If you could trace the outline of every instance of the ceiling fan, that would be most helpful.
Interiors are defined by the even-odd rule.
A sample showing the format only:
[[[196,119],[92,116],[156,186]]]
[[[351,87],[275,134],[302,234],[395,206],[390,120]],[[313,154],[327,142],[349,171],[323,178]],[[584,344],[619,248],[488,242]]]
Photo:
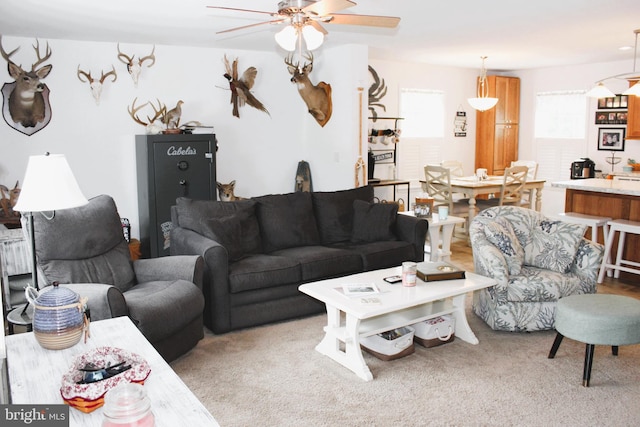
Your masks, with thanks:
[[[265,14],[270,16],[274,19],[257,23],[219,31],[215,34],[221,34],[266,24],[276,24],[285,23],[299,29],[307,26],[311,26],[323,35],[328,33],[321,24],[331,24],[354,25],[391,28],[397,27],[400,17],[366,15],[348,14],[339,14],[335,12],[355,6],[355,2],[347,0],[284,0],[279,2],[277,12],[272,12],[216,6],[207,6],[208,8]]]

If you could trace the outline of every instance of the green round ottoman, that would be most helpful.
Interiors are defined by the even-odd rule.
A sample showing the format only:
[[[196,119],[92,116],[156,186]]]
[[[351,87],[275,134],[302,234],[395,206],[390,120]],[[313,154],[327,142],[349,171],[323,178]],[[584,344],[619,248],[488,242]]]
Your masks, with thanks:
[[[557,334],[550,352],[548,358],[554,358],[564,336],[574,340],[586,343],[585,358],[583,376],[583,385],[588,387],[589,383],[595,345],[610,345],[614,356],[618,355],[618,346],[636,344],[640,343],[640,300],[626,296],[603,294],[584,294],[569,296],[559,299],[556,307],[555,320],[555,327]]]

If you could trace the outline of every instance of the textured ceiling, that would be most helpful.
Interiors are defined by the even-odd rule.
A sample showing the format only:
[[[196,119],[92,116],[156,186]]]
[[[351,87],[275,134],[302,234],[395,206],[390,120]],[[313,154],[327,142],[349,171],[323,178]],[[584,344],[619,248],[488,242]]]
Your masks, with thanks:
[[[396,29],[383,29],[357,26],[327,25],[326,47],[355,43],[369,45],[371,57],[479,69],[481,56],[488,56],[487,67],[492,70],[510,70],[633,59],[633,50],[619,51],[619,46],[634,46],[634,30],[640,27],[640,0],[542,0],[534,1],[492,0],[457,0],[445,1],[423,0],[356,0],[357,5],[341,13],[399,16],[402,20]],[[42,38],[216,47],[226,49],[279,50],[272,37],[280,26],[267,24],[221,36],[216,31],[268,20],[270,15],[209,10],[206,5],[223,6],[276,12],[278,0],[1,0],[0,5],[0,34]]]

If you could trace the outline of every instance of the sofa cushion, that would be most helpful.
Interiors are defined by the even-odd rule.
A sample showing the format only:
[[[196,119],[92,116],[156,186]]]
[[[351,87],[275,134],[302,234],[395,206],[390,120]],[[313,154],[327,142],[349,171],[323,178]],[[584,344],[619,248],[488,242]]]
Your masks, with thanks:
[[[497,217],[494,221],[489,221],[485,224],[484,231],[488,241],[498,248],[504,256],[510,275],[516,275],[520,273],[525,258],[524,251],[518,240],[510,222],[501,217]]]
[[[529,302],[556,301],[563,297],[575,294],[589,293],[589,291],[579,275],[562,273],[542,268],[527,266],[523,266],[520,274],[510,277],[506,289],[506,301],[513,302]]]
[[[342,249],[358,253],[362,260],[363,271],[368,271],[402,265],[402,262],[415,259],[415,249],[412,243],[400,240],[393,241],[363,242],[356,243],[352,242],[342,242],[331,245],[333,247]]]
[[[258,219],[264,252],[269,253],[281,249],[293,247],[315,245],[320,243],[317,227],[312,204],[311,194],[307,192],[296,192],[286,194],[261,196],[252,199],[257,203],[256,210],[256,215]]]
[[[574,259],[586,229],[586,225],[574,224],[548,219],[542,219],[532,230],[530,237],[530,243],[524,247],[525,255],[525,264],[532,266],[551,270],[562,273],[568,272]]]
[[[300,266],[297,260],[285,257],[262,254],[258,254],[245,257],[229,265],[229,289],[232,294],[248,291],[273,287],[278,287],[283,285],[300,283],[302,279]]]
[[[255,206],[255,202],[251,200],[244,200],[225,202],[210,200],[196,200],[183,197],[179,197],[176,201],[178,216],[178,226],[192,230],[199,234],[204,235],[202,219],[219,217],[233,214],[239,210],[247,209]]]
[[[397,213],[398,211],[398,205],[394,203],[370,203],[360,200],[353,201],[354,219],[353,228],[351,238],[351,242],[371,242],[396,240],[394,232]]]
[[[297,260],[300,265],[302,276],[304,282],[323,279],[357,273],[362,271],[363,265],[361,255],[355,252],[342,249],[319,246],[307,246],[280,250],[272,253],[272,255],[282,256]]]
[[[218,217],[201,219],[201,226],[204,236],[216,241],[221,244],[227,249],[229,260],[234,261],[246,255],[261,252],[261,241],[258,224],[254,211],[254,206],[247,207],[249,208],[239,210],[232,214]]]
[[[354,211],[353,204],[354,200],[362,200],[368,202],[373,201],[373,187],[369,186],[365,186],[347,190],[326,192],[312,192],[313,207],[321,242],[323,245],[350,240],[353,226]]]

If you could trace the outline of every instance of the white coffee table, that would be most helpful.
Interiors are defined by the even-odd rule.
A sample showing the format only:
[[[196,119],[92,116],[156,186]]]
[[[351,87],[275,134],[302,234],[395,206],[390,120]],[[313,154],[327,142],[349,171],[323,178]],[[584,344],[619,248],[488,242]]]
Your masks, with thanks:
[[[91,349],[102,346],[118,347],[140,355],[149,363],[151,370],[149,377],[145,380],[144,387],[150,399],[157,427],[165,426],[172,427],[219,426],[214,418],[134,325],[128,317],[120,317],[111,319],[91,322],[91,337],[86,343],[81,342],[69,348],[61,350],[47,350],[39,345],[32,332],[6,336],[6,348],[11,404],[64,404],[60,391],[62,377],[76,357]],[[69,426],[90,427],[101,427],[103,418],[103,407],[87,414],[73,408],[69,408]]]
[[[431,282],[426,283],[419,280],[416,287],[404,287],[400,284],[389,284],[384,281],[384,277],[401,274],[401,266],[387,269],[366,272],[344,277],[303,284],[299,287],[300,291],[324,303],[327,311],[327,325],[324,329],[326,335],[316,347],[317,351],[331,358],[349,369],[366,381],[372,380],[373,376],[363,357],[360,345],[361,338],[369,336],[446,314],[452,315],[455,319],[455,334],[457,338],[472,344],[477,344],[478,340],[468,324],[465,311],[465,301],[467,293],[496,285],[496,281],[486,277],[467,272],[466,279]],[[371,305],[360,303],[360,297],[348,297],[342,291],[342,285],[352,283],[375,283],[381,292],[372,296],[381,299],[380,305]]]

